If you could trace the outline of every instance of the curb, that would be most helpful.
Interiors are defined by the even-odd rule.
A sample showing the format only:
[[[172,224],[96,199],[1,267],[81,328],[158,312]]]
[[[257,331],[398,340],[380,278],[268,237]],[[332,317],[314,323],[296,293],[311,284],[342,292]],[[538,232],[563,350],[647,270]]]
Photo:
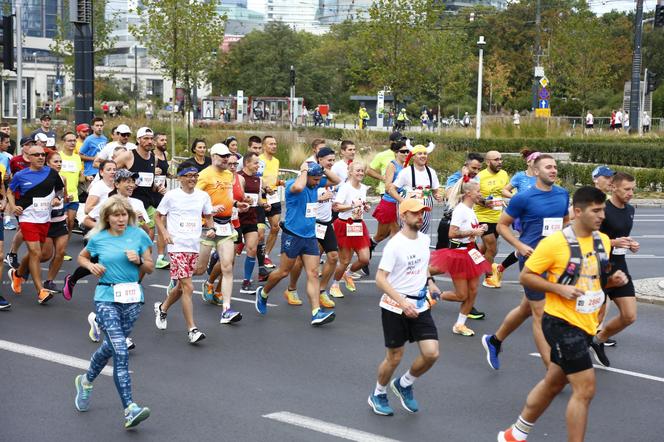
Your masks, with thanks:
[[[637,297],[637,302],[657,305],[664,306],[664,300],[663,298],[650,296],[640,295],[637,294],[636,299]]]
[[[647,278],[635,280],[633,281],[638,302],[660,305],[664,306],[664,278],[658,277],[654,278]]]

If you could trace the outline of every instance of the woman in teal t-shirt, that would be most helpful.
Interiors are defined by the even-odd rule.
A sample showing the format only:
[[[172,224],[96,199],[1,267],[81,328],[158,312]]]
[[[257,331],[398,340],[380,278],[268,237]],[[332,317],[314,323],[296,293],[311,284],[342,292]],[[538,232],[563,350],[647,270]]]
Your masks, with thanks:
[[[89,241],[78,258],[79,265],[88,269],[91,273],[99,278],[94,297],[96,316],[96,321],[103,332],[104,339],[101,345],[93,355],[87,373],[76,377],[75,384],[77,392],[75,400],[76,408],[80,411],[87,411],[92,390],[92,383],[101,372],[110,358],[113,357],[113,372],[114,380],[124,408],[125,428],[131,428],[150,416],[150,410],[146,407],[141,407],[132,401],[131,382],[128,366],[128,354],[126,339],[130,334],[135,321],[137,320],[144,302],[143,293],[139,283],[139,274],[152,272],[154,268],[151,250],[152,242],[144,231],[136,226],[136,214],[128,201],[120,196],[113,196],[103,203],[97,225],[88,235]]]

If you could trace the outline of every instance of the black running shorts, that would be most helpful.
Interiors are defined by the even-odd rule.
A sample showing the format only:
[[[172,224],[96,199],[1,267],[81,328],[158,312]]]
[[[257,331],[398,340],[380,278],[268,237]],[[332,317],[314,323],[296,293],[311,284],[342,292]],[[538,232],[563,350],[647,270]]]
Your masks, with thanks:
[[[561,367],[564,373],[568,375],[583,371],[593,367],[589,347],[592,337],[582,330],[557,317],[544,313],[542,321],[542,330],[547,341],[551,348],[551,352],[550,357],[552,362]]]
[[[438,340],[437,329],[429,309],[420,313],[417,318],[409,318],[402,314],[397,314],[381,307],[382,319],[382,324],[386,348],[398,348],[403,346],[407,342],[416,342],[426,340]]]

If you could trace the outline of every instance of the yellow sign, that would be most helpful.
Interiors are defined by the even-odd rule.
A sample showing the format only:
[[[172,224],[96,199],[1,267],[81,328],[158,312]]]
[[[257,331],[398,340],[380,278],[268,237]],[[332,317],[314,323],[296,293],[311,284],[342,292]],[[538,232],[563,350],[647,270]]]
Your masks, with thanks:
[[[542,77],[539,81],[540,85],[545,88],[548,86],[549,82],[548,78],[546,77]]]
[[[551,109],[549,108],[539,108],[535,109],[535,114],[536,118],[547,118],[551,117]]]

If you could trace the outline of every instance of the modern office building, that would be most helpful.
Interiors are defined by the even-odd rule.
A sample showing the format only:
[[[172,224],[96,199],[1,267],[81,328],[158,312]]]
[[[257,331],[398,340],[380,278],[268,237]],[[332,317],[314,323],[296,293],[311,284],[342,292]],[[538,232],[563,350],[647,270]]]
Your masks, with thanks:
[[[483,6],[489,6],[494,7],[498,9],[502,9],[506,8],[507,4],[507,0],[441,0],[445,5],[447,10],[454,11],[458,10],[462,8],[470,7]]]

